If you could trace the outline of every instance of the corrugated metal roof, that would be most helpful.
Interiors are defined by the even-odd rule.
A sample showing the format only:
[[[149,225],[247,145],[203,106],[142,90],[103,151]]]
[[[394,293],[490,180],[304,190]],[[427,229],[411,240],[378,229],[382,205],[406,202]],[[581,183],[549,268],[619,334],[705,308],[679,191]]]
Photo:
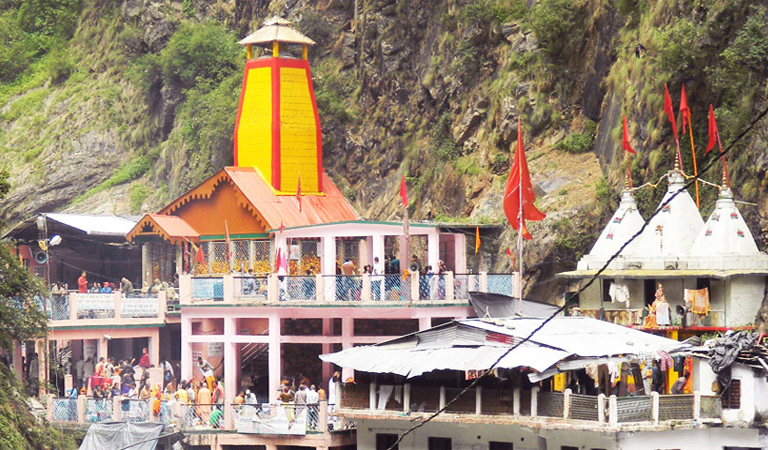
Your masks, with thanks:
[[[259,29],[245,38],[239,41],[240,45],[255,44],[267,44],[276,41],[280,42],[297,44],[316,45],[314,41],[301,33],[290,26],[291,22],[276,16],[265,22],[265,26]]]
[[[128,231],[136,224],[137,220],[129,217],[112,215],[71,214],[50,213],[46,215],[49,219],[77,229],[84,232],[89,235],[116,236],[125,236]]]
[[[627,270],[606,270],[600,274],[599,279],[617,278],[636,279],[688,278],[705,278],[724,279],[736,276],[761,275],[768,275],[768,270],[760,269],[722,270],[700,269],[670,270],[629,269]],[[596,275],[597,270],[578,270],[574,271],[557,273],[556,277],[574,279],[590,278]]]
[[[402,339],[397,339],[372,346],[355,347],[331,354],[321,355],[321,360],[342,366],[373,373],[393,373],[409,377],[413,377],[436,370],[480,370],[489,368],[497,359],[502,358],[497,367],[512,369],[522,367],[529,367],[538,372],[557,371],[557,364],[565,360],[602,358],[631,355],[646,352],[654,353],[658,350],[673,351],[688,348],[687,344],[614,324],[586,317],[556,317],[542,327],[531,340],[511,351],[508,349],[539,327],[545,319],[540,318],[474,319],[455,321],[450,324],[415,333],[411,336],[432,336],[415,345],[402,346]],[[504,344],[496,340],[490,342],[472,333],[468,329],[484,330],[488,333],[510,336],[512,344]],[[460,345],[451,340],[446,340],[441,344],[433,337],[450,335],[449,328],[457,329],[456,336],[467,336]]]
[[[128,241],[133,241],[137,236],[149,234],[155,235],[169,241],[174,245],[187,239],[194,242],[199,241],[199,233],[180,217],[160,214],[146,214],[133,228],[126,236]],[[145,228],[151,228],[151,232],[144,231]]]

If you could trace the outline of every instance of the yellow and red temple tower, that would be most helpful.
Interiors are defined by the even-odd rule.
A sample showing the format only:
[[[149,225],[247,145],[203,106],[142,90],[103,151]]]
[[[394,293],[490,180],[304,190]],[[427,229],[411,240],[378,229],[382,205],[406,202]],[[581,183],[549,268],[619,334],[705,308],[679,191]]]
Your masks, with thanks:
[[[279,193],[295,193],[300,181],[302,194],[316,194],[322,192],[322,140],[320,123],[308,60],[308,47],[316,43],[291,27],[289,22],[277,16],[265,22],[265,26],[238,42],[247,47],[247,59],[234,136],[234,162],[237,167],[254,167],[271,187]],[[272,51],[259,57],[253,57],[253,45],[266,47]],[[301,60],[287,52],[288,47],[301,45]]]

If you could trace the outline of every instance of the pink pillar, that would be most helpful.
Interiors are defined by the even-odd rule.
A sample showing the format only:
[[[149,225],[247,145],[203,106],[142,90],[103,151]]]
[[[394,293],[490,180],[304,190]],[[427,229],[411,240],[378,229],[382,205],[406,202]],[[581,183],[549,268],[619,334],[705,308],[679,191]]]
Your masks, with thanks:
[[[455,268],[455,273],[462,274],[467,273],[466,260],[466,240],[465,235],[461,234],[455,234],[455,262],[454,260]]]
[[[431,328],[431,317],[421,317],[417,320],[419,320],[419,329],[420,331],[425,330]]]
[[[354,328],[353,327],[353,318],[349,317],[341,317],[342,325],[342,349],[345,349],[353,347]],[[342,380],[345,380],[349,378],[354,378],[354,370],[346,367],[342,369]]]
[[[159,328],[153,328],[148,338],[148,350],[150,358],[150,364],[153,365],[158,366],[160,362],[159,339]]]
[[[190,380],[193,374],[192,348],[192,344],[189,340],[192,334],[191,327],[191,321],[189,317],[185,317],[182,315],[180,324],[181,328],[181,379]]]
[[[327,337],[332,335],[333,329],[333,318],[322,318],[322,332],[323,336]],[[325,380],[329,379],[331,376],[331,369],[332,367],[330,363],[322,362],[322,379]],[[331,343],[323,342],[322,345],[322,353],[325,354],[331,353],[333,348]]]
[[[282,367],[281,358],[281,328],[280,317],[275,313],[269,317],[269,353],[268,357],[269,363],[269,389],[267,401],[272,401],[278,388],[279,388]]]
[[[236,358],[236,344],[232,343],[237,333],[235,317],[224,317],[224,390],[225,394],[224,403],[224,428],[228,429],[232,427],[232,415],[231,406],[233,397],[237,394],[238,389],[237,382],[237,369],[239,362]]]
[[[431,265],[434,271],[437,272],[439,257],[439,233],[435,228],[429,231],[427,238],[427,265]]]

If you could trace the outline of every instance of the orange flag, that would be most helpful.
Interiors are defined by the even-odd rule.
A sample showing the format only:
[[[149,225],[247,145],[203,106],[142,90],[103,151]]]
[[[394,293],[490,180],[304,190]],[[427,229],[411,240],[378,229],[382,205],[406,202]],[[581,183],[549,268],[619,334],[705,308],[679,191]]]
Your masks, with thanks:
[[[546,215],[538,210],[534,204],[535,196],[530,178],[524,151],[520,119],[518,119],[518,129],[517,148],[505,191],[503,206],[506,217],[514,229],[521,233],[524,238],[529,240],[533,238],[525,225],[525,220],[539,221],[544,219]]]
[[[481,243],[479,231],[479,227],[476,227],[475,244],[475,254],[477,254],[479,250]]]

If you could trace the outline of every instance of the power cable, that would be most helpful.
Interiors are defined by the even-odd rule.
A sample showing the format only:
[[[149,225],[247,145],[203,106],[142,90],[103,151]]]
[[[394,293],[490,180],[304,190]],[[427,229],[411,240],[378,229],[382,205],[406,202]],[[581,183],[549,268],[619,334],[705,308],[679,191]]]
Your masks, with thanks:
[[[405,431],[387,450],[395,450],[404,437],[430,422],[441,414],[467,392],[474,387],[483,379],[488,376],[495,367],[510,353],[521,345],[531,340],[534,335],[563,311],[584,291],[593,284],[615,259],[624,251],[627,246],[643,233],[652,219],[678,195],[694,185],[701,176],[719,162],[720,158],[714,158],[697,175],[692,177],[682,188],[675,192],[664,202],[660,205],[636,233],[627,240],[605,263],[589,280],[586,284],[576,292],[571,301],[567,301],[544,320],[529,334],[502,354],[487,370],[484,374],[474,380],[441,408],[424,420]],[[768,108],[765,108],[744,130],[739,133],[719,156],[723,157],[728,154],[739,141],[761,120],[768,114]]]

